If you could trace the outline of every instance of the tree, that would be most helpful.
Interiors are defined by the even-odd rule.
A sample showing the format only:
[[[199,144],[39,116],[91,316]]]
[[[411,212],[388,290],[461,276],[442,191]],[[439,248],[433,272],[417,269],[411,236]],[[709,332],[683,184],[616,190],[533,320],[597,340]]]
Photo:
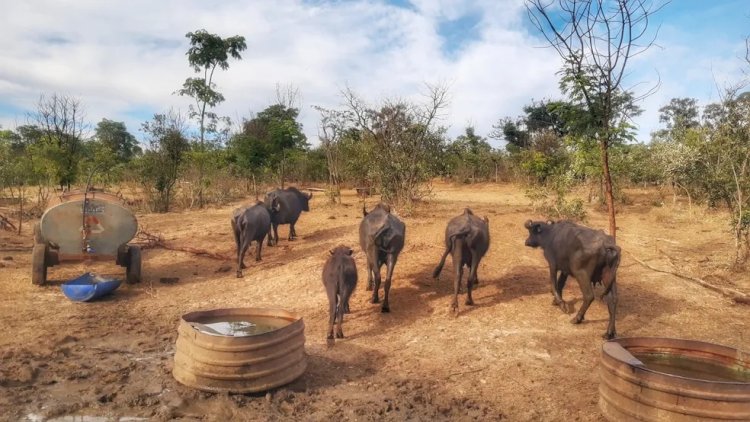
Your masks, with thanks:
[[[73,97],[54,93],[48,97],[42,95],[39,100],[36,112],[31,116],[41,131],[41,138],[45,143],[47,158],[54,164],[57,181],[61,188],[67,187],[69,190],[71,183],[76,181],[83,136],[85,129],[83,109],[81,102]]]
[[[618,136],[618,129],[615,124],[616,112],[616,98],[624,91],[623,82],[630,59],[648,49],[653,42],[648,35],[650,17],[657,11],[649,0],[559,0],[552,2],[545,0],[525,0],[529,19],[564,60],[561,85],[566,93],[583,104],[590,116],[591,134],[599,146],[609,218],[609,231],[611,236],[616,237],[615,208],[609,164],[608,149]]]
[[[216,85],[213,81],[214,73],[217,67],[227,71],[229,67],[229,57],[241,60],[240,52],[246,49],[245,37],[239,36],[233,36],[225,39],[201,29],[197,31],[187,33],[186,37],[190,40],[191,47],[187,50],[188,61],[195,73],[202,73],[201,77],[196,78],[192,77],[186,79],[181,89],[176,92],[180,95],[192,97],[195,101],[195,108],[191,104],[189,114],[191,118],[197,118],[200,126],[200,145],[203,146],[206,129],[205,120],[209,118],[209,131],[216,131],[216,126],[218,122],[218,116],[209,110],[225,100],[224,96],[216,90]]]
[[[370,164],[376,171],[383,199],[409,208],[415,200],[421,199],[424,195],[424,185],[436,172],[437,158],[442,153],[444,129],[436,126],[436,120],[447,103],[447,87],[438,85],[432,86],[428,85],[428,92],[425,103],[416,104],[400,100],[386,99],[380,107],[374,108],[366,104],[350,89],[345,90],[343,94],[347,109],[351,113],[353,125],[360,135],[360,142],[372,143],[372,149],[376,151],[375,158]]]
[[[229,146],[235,165],[247,174],[253,177],[265,169],[276,174],[281,185],[283,188],[285,177],[285,167],[294,151],[301,151],[307,149],[307,141],[302,129],[302,125],[297,121],[299,110],[283,104],[274,104],[259,113],[251,119],[243,121],[241,132],[233,136],[229,142]]]
[[[328,182],[331,202],[336,203],[336,201],[341,202],[340,187],[342,180],[341,144],[349,129],[348,124],[351,120],[350,114],[346,111],[331,110],[316,106],[314,107],[321,115],[321,119],[319,125],[319,138],[321,143],[321,147],[325,154],[328,173]]]
[[[142,151],[135,137],[127,131],[124,122],[116,122],[105,118],[98,123],[95,129],[94,139],[109,150],[114,155],[117,162],[124,163],[129,161],[135,156],[143,152]]]
[[[489,179],[495,169],[495,162],[496,158],[492,148],[485,138],[478,136],[472,126],[465,127],[465,133],[457,137],[447,148],[448,154],[454,157],[456,160],[454,171],[464,180],[469,179],[473,182],[476,182],[478,177]]]
[[[137,163],[137,167],[141,181],[152,199],[153,208],[160,212],[168,212],[173,196],[173,190],[181,171],[182,164],[190,147],[188,140],[184,135],[185,123],[181,114],[171,111],[164,114],[155,114],[151,121],[143,123],[141,130],[149,136],[149,148]]]

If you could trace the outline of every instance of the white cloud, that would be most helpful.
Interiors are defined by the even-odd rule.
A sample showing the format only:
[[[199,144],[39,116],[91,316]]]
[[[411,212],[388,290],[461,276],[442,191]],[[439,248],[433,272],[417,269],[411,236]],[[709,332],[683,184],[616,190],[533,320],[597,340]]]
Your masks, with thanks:
[[[143,119],[140,111],[162,112],[172,107],[186,110],[190,100],[172,94],[191,73],[184,53],[188,47],[185,33],[202,28],[223,36],[244,35],[248,46],[241,61],[230,61],[230,70],[217,73],[216,82],[227,100],[215,111],[234,118],[262,110],[274,101],[276,83],[296,85],[302,94],[301,120],[310,139],[316,137],[318,116],[310,105],[340,106],[339,91],[348,85],[373,104],[386,96],[414,98],[424,91],[424,82],[448,81],[451,87],[451,111],[444,122],[454,137],[469,123],[485,136],[500,117],[518,115],[529,100],[559,96],[556,73],[561,63],[555,52],[527,33],[523,3],[519,0],[500,1],[414,0],[411,7],[400,8],[375,0],[336,2],[288,0],[275,2],[237,1],[211,2],[192,0],[109,2],[90,0],[71,2],[33,0],[8,2],[3,11],[8,20],[0,28],[0,124],[9,128],[22,121],[24,116],[5,111],[3,106],[32,111],[40,93],[61,92],[81,97],[92,125],[104,117],[124,121],[135,134]],[[673,96],[699,96],[709,92],[706,70],[723,73],[731,57],[711,51],[696,51],[685,44],[671,43],[664,51],[637,62],[642,69],[658,68],[664,82],[663,89],[643,103],[647,110],[638,121],[646,132],[652,130],[658,106]],[[481,15],[477,35],[457,53],[444,55],[438,29],[441,22],[460,18],[466,14]]]

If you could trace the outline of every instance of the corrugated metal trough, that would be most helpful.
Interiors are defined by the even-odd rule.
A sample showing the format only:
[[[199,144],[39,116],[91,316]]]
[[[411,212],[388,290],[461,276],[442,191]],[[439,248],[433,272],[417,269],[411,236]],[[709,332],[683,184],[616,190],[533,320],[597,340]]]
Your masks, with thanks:
[[[248,393],[265,391],[291,382],[303,374],[307,365],[304,347],[304,323],[300,315],[278,309],[250,308],[235,308],[194,312],[183,315],[179,323],[173,372],[175,379],[184,385],[205,391],[218,392]]]
[[[600,371],[600,410],[609,421],[750,421],[750,353],[724,346],[699,341],[678,339],[641,337],[637,338],[623,338],[605,342],[602,348]]]

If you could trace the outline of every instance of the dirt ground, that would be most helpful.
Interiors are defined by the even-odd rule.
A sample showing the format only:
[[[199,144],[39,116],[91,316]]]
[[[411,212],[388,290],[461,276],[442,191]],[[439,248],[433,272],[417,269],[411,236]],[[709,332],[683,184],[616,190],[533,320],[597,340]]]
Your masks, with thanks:
[[[144,250],[144,281],[138,285],[124,285],[106,300],[75,304],[64,297],[58,284],[87,270],[123,277],[124,271],[113,264],[73,264],[50,268],[51,285],[39,288],[30,283],[31,231],[20,237],[3,231],[0,238],[0,420],[43,420],[62,416],[137,417],[159,420],[560,420],[601,421],[598,405],[598,361],[607,319],[606,304],[595,301],[581,326],[569,324],[570,317],[551,305],[547,267],[540,250],[525,247],[524,221],[535,216],[522,188],[512,185],[451,185],[436,182],[434,197],[406,218],[406,244],[395,271],[390,314],[381,314],[379,305],[369,304],[363,253],[356,255],[360,281],[343,328],[347,337],[330,348],[326,345],[327,303],[319,273],[330,248],[342,243],[358,250],[357,229],[361,216],[361,201],[348,192],[343,206],[330,206],[321,195],[312,198],[311,212],[303,214],[297,228],[299,240],[286,241],[288,225],[281,229],[279,246],[264,249],[263,261],[258,264],[248,255],[245,278],[236,279],[233,263],[162,249]],[[642,267],[633,256],[659,268],[703,277],[706,281],[750,293],[750,276],[727,270],[733,246],[725,213],[661,199],[655,190],[630,190],[630,204],[621,206],[618,216],[618,242],[625,251],[618,275],[620,299],[616,325],[619,336],[662,336],[697,339],[750,350],[749,306],[738,304],[692,282]],[[304,315],[308,371],[292,384],[260,395],[228,395],[199,392],[179,385],[170,374],[179,317],[188,311],[243,306],[284,308]],[[476,306],[466,307],[461,297],[458,318],[450,314],[452,267],[449,261],[438,283],[430,275],[441,254],[445,223],[467,206],[489,218],[492,242],[479,270],[480,284],[474,295]],[[139,216],[140,225],[176,244],[234,253],[228,216],[238,203],[226,208]],[[606,228],[606,214],[590,207],[587,226]],[[563,296],[579,307],[581,295],[576,282],[569,281]],[[180,277],[177,283],[161,284],[161,277]],[[226,264],[232,264],[231,272],[217,271]]]

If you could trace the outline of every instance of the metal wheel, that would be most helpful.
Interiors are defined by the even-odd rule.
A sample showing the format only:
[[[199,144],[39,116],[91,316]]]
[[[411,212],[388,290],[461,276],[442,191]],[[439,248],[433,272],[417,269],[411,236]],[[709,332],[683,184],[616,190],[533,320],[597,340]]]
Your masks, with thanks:
[[[34,224],[33,230],[34,240],[34,244],[38,244],[45,243],[41,232],[40,223],[39,224],[38,222]]]
[[[126,281],[131,284],[141,282],[141,252],[140,247],[136,246],[128,246],[127,258],[126,277]]]
[[[129,246],[126,244],[124,244],[119,247],[118,248],[116,256],[116,265],[123,267],[127,267],[128,265],[129,260],[128,255]]]
[[[34,245],[32,252],[32,283],[35,285],[43,285],[46,283],[47,273],[47,260],[48,246],[43,243],[38,243]]]

